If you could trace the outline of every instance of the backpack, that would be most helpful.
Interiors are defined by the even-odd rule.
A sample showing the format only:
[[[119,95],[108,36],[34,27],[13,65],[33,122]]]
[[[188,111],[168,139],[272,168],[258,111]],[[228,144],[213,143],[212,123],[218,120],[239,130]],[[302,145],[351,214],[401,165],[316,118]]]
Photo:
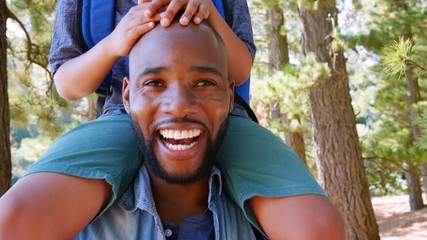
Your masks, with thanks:
[[[82,36],[89,50],[114,30],[115,9],[115,0],[82,0],[80,9],[82,18],[81,23]],[[245,83],[240,86],[236,87],[235,93],[235,102],[243,106],[251,119],[258,123],[256,116],[249,105],[249,94],[250,78]],[[97,117],[101,115],[106,96],[108,95],[111,83],[111,71],[96,92],[98,94],[97,109]],[[227,1],[217,0],[212,0],[212,1],[220,14],[229,24],[230,21],[229,14],[224,11],[228,10]]]

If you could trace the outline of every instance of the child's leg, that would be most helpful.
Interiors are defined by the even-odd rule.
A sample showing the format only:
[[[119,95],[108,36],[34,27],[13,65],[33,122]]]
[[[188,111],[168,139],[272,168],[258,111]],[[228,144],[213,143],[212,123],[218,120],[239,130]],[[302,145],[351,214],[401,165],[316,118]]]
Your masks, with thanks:
[[[61,235],[61,240],[67,232],[70,239],[101,212],[110,206],[116,198],[122,194],[131,183],[141,163],[141,158],[131,125],[130,118],[126,115],[104,117],[82,125],[61,136],[49,149],[28,171],[25,176],[0,199],[0,209],[8,209],[8,212],[0,211],[0,228],[12,225],[19,228],[19,234],[24,233],[23,229],[48,233],[50,238],[55,239],[55,232]],[[15,223],[20,220],[26,227]],[[0,239],[9,239],[6,237],[0,237]],[[64,229],[61,234],[61,227]],[[47,239],[44,235],[42,239]]]
[[[218,164],[225,178],[226,189],[232,198],[244,211],[249,220],[259,228],[253,214],[269,236],[273,237],[265,226],[275,226],[275,230],[283,231],[286,224],[291,226],[293,222],[297,223],[296,219],[286,215],[289,209],[297,208],[301,213],[306,212],[304,203],[315,203],[317,207],[324,208],[326,212],[331,212],[335,217],[336,211],[315,179],[304,164],[289,147],[284,144],[282,140],[264,128],[250,120],[241,117],[231,116],[228,131],[219,153]],[[274,213],[283,217],[279,219],[272,218]],[[310,219],[301,218],[307,224]],[[277,223],[281,223],[284,227],[278,227]],[[285,220],[291,221],[291,223],[285,222]],[[305,223],[300,226],[307,226]],[[312,209],[307,206],[307,210]]]
[[[131,121],[128,115],[120,115],[104,116],[96,120],[83,124],[68,132],[55,141],[43,156],[26,172],[25,176],[39,172],[53,172],[67,174],[80,177],[94,179],[103,179],[112,186],[113,195],[110,204],[128,188],[133,181],[133,177],[141,164],[142,159],[134,132],[131,126]]]

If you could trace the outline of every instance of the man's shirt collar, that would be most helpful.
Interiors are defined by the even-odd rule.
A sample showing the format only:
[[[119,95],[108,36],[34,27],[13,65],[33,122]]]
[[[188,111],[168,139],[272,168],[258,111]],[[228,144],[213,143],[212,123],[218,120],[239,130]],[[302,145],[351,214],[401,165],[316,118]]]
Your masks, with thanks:
[[[152,214],[152,215],[156,215],[156,209],[154,200],[152,194],[150,181],[150,177],[146,168],[145,163],[140,169],[137,179],[133,185],[125,193],[119,200],[118,205],[124,210],[129,212],[133,212],[137,210],[137,208],[148,212]],[[210,174],[209,183],[209,191],[208,204],[210,205],[215,198],[219,197],[222,193],[221,171],[216,167],[214,165]]]

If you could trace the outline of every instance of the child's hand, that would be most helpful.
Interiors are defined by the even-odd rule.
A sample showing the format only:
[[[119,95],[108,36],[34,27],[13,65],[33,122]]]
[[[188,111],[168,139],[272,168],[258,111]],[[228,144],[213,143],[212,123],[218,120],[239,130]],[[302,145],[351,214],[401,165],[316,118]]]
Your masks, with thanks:
[[[141,3],[149,3],[149,5],[144,13],[146,17],[151,17],[155,13],[159,12],[159,9],[167,5],[166,9],[161,15],[161,20],[160,22],[162,26],[169,26],[175,16],[180,9],[185,9],[184,13],[179,21],[181,25],[186,25],[190,22],[191,18],[195,24],[199,24],[202,20],[208,18],[210,11],[209,4],[210,0],[137,0]]]
[[[150,4],[146,3],[136,5],[129,10],[129,11],[123,18],[111,34],[107,38],[106,40],[109,41],[109,45],[116,56],[124,56],[128,55],[131,49],[139,37],[151,30],[155,26],[155,22],[160,21],[160,13],[157,13],[147,18],[144,14]]]

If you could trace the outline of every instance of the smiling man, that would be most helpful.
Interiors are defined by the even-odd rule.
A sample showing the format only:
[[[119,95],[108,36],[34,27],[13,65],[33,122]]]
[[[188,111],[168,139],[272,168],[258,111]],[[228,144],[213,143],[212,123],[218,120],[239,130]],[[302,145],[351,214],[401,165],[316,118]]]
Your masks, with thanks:
[[[140,143],[140,147],[146,160],[141,168],[132,188],[98,219],[88,226],[76,237],[79,239],[256,239],[253,230],[243,213],[222,191],[220,171],[213,164],[228,125],[228,114],[232,110],[234,82],[227,79],[227,67],[225,47],[221,39],[211,27],[205,24],[183,27],[178,24],[173,24],[169,28],[158,27],[143,36],[130,52],[130,79],[125,79],[123,87],[123,99],[125,107],[131,117],[134,130]]]
[[[171,184],[188,184],[207,176],[211,169],[217,151],[226,129],[228,117],[233,101],[233,94],[234,82],[227,80],[227,65],[225,48],[220,38],[206,24],[199,27],[193,26],[187,28],[177,25],[169,29],[159,28],[154,33],[148,34],[136,45],[130,55],[130,81],[126,80],[124,84],[124,100],[127,111],[130,113],[134,128],[141,140],[141,147],[148,163],[148,169],[151,174]]]

